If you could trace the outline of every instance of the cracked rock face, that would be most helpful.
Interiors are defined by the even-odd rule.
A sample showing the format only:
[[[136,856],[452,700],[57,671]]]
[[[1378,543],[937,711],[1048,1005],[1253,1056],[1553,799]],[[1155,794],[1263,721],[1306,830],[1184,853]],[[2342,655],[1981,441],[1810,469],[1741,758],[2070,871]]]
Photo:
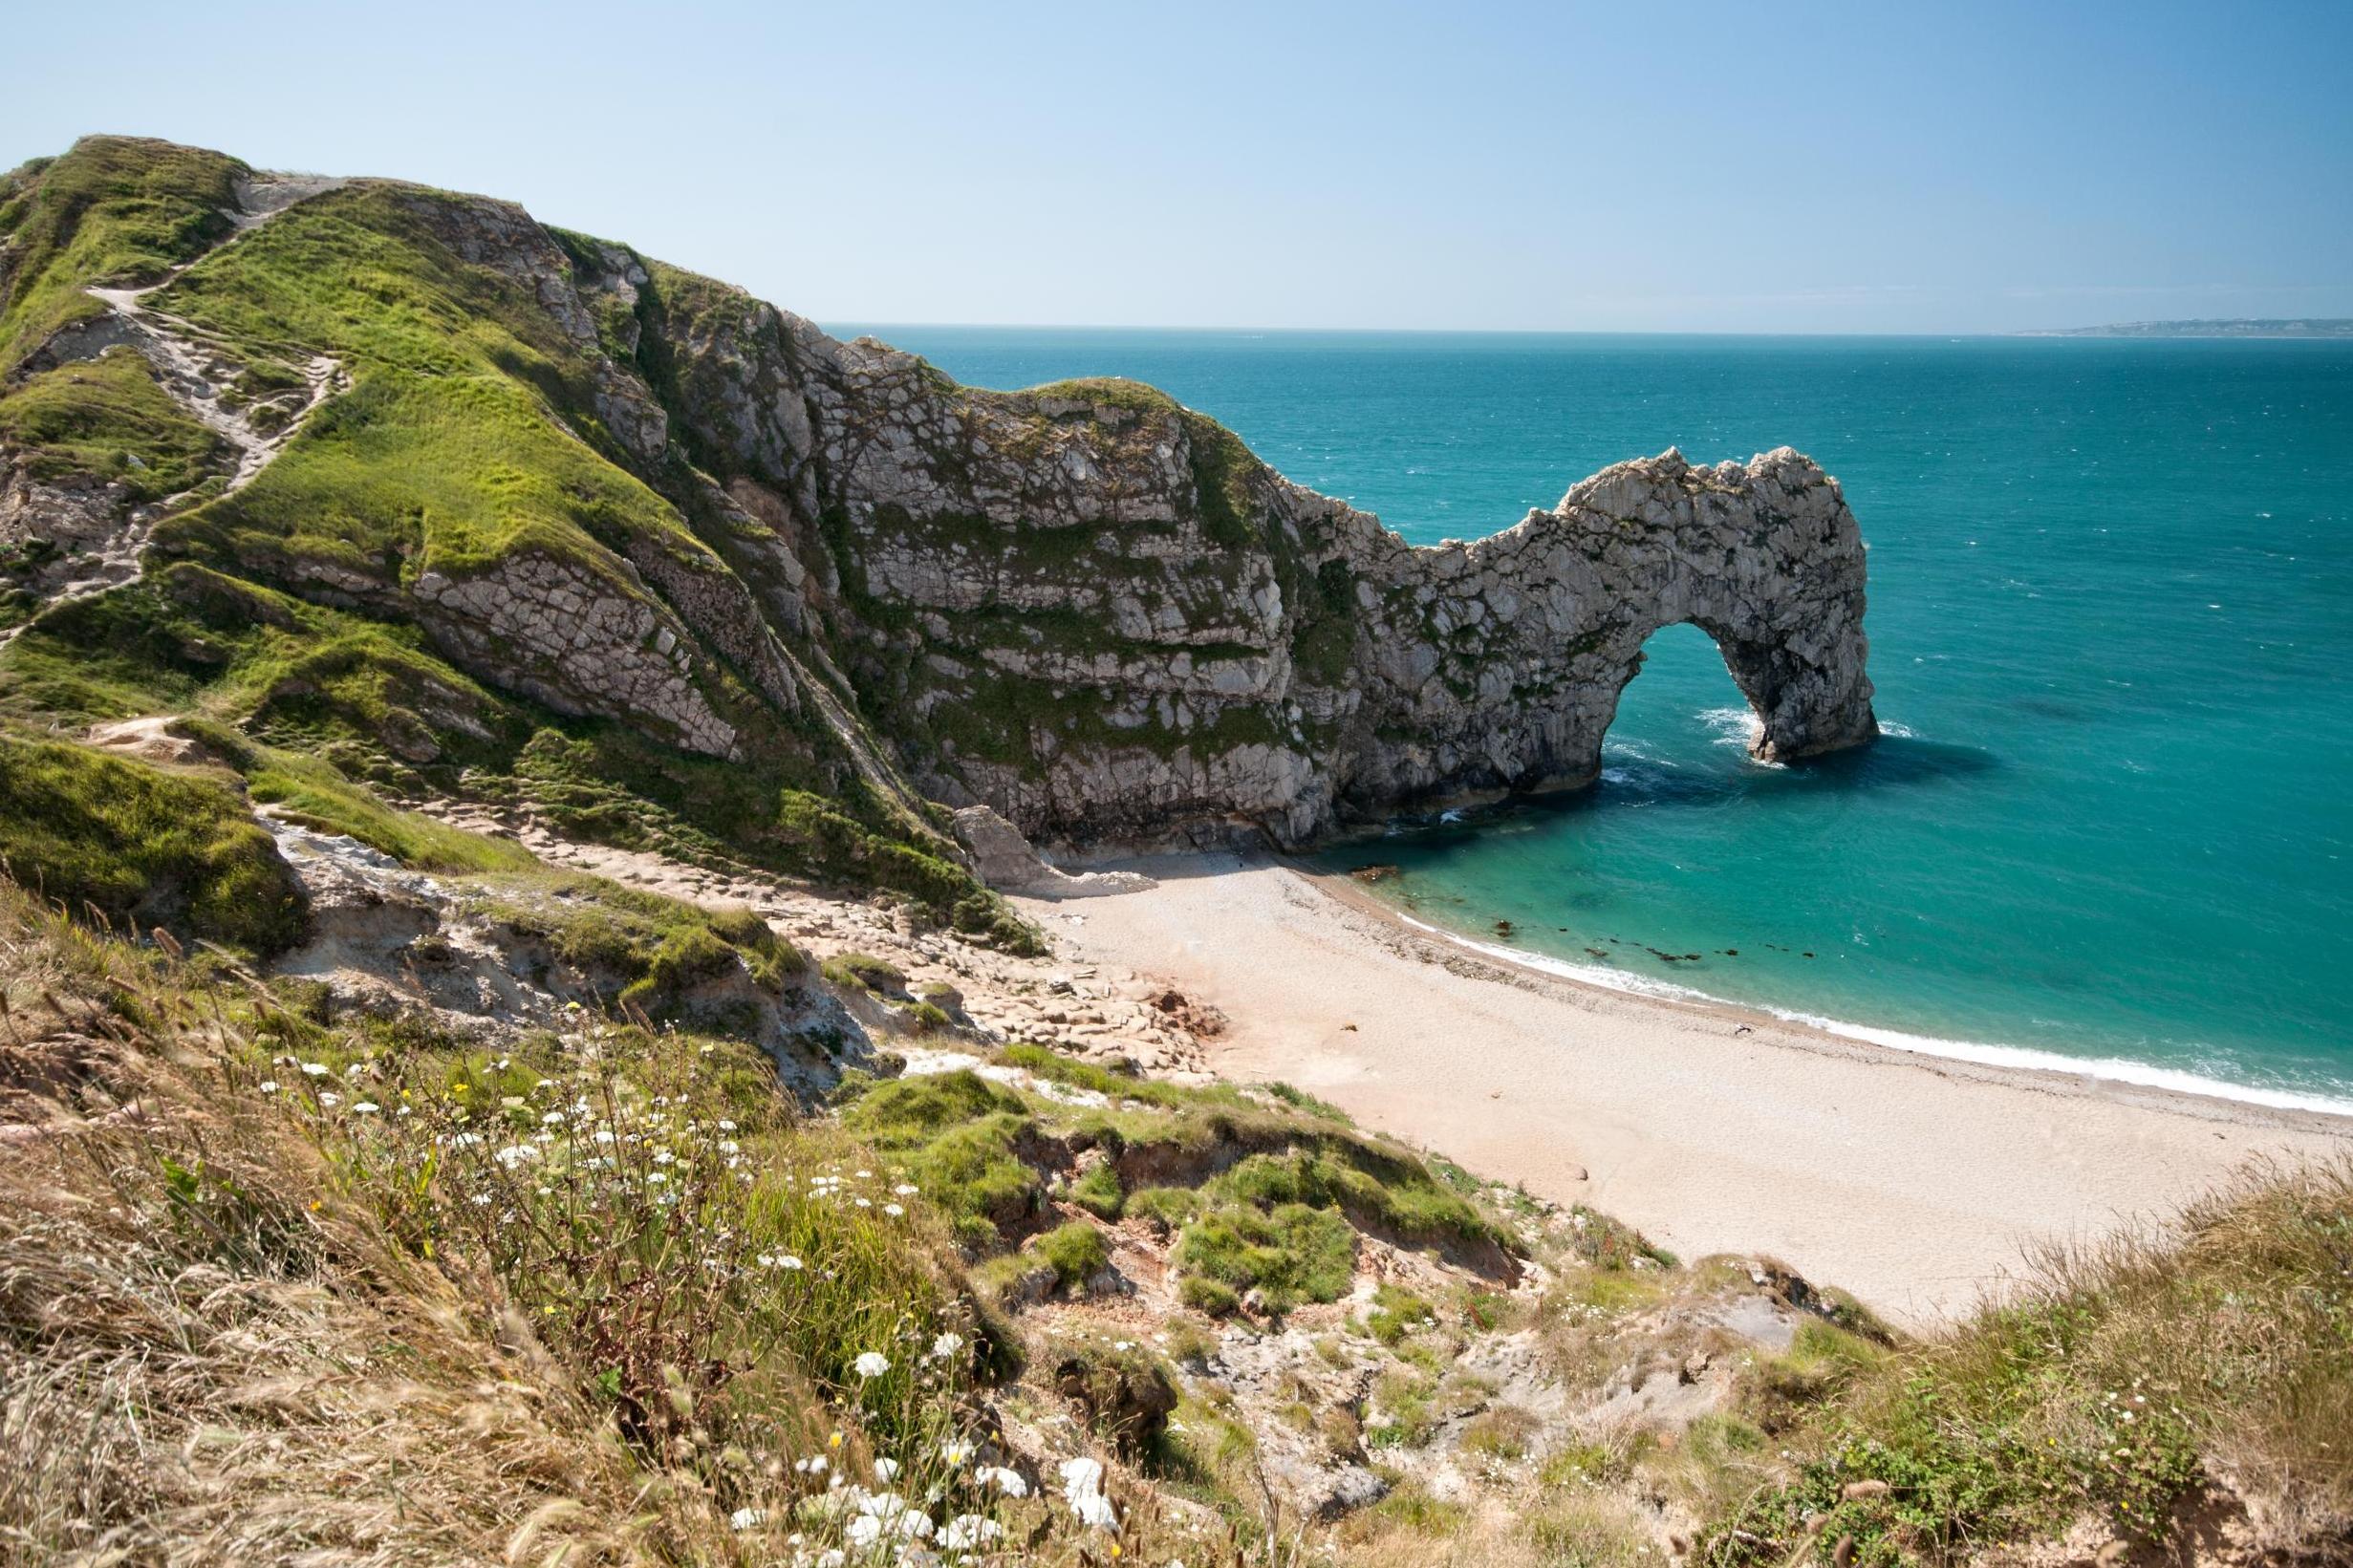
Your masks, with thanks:
[[[1577,785],[1596,777],[1603,737],[1652,632],[1688,621],[1709,633],[1760,720],[1756,754],[1781,763],[1866,741],[1877,734],[1866,667],[1864,544],[1836,482],[1794,450],[1697,468],[1674,452],[1610,467],[1494,538],[1415,549],[1367,514],[1283,481],[1211,422],[1132,382],[1079,382],[1008,395],[961,389],[919,360],[870,340],[842,344],[765,305],[717,319],[670,322],[690,397],[673,418],[714,468],[744,470],[793,508],[808,570],[800,587],[868,707],[921,784],[950,804],[987,804],[1041,842],[1155,841],[1258,830],[1287,846],[1393,810]]]

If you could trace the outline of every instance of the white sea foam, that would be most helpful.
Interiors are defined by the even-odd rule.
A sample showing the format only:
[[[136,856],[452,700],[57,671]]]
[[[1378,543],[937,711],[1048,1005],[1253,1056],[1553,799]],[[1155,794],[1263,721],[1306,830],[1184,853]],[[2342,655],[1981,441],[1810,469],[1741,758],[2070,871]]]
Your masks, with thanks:
[[[2280,1109],[2353,1117],[2353,1098],[2251,1085],[2122,1058],[2082,1058],[2023,1046],[1942,1039],[1841,1020],[1798,1011],[1730,1000],[1679,984],[1629,974],[1602,965],[1578,963],[1529,951],[1472,938],[1400,913],[1408,925],[1481,955],[1595,986],[1632,995],[1731,1006],[1757,1012],[1846,1038],[1910,1053],[2003,1068],[2060,1073]]]
[[[1716,733],[1716,743],[1748,747],[1761,732],[1761,722],[1753,710],[1746,707],[1725,707],[1701,711],[1696,717]]]

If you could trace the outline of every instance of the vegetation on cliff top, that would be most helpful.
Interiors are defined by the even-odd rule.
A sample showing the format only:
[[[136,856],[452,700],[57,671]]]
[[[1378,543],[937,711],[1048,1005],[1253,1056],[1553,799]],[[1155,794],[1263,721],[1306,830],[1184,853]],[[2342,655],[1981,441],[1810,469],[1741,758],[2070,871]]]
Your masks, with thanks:
[[[61,327],[104,311],[83,290],[89,285],[140,286],[155,283],[229,232],[235,182],[248,171],[241,161],[212,152],[142,139],[91,137],[62,157],[22,166],[0,182],[0,375],[11,371]]]
[[[153,534],[161,568],[143,582],[45,611],[0,656],[0,708],[33,724],[190,712],[323,758],[345,784],[310,771],[313,802],[359,784],[526,805],[572,833],[721,864],[744,863],[900,893],[941,922],[1022,947],[1036,941],[906,804],[868,784],[817,713],[775,711],[724,658],[699,660],[703,694],[735,718],[745,755],[727,762],[681,753],[628,724],[557,713],[532,697],[535,655],[520,650],[497,670],[461,671],[406,597],[421,571],[462,576],[530,554],[567,562],[614,597],[661,603],[638,565],[671,561],[691,579],[727,570],[652,474],[636,473],[598,413],[598,359],[547,311],[529,277],[500,269],[473,241],[522,220],[507,207],[370,181],[309,198],[227,244],[240,163],[152,143],[91,138],[61,158],[13,174],[4,208],[11,346],[29,352],[96,282],[171,280],[148,305],[246,369],[236,384],[296,384],[313,355],[333,357],[352,379],[248,485],[227,496],[200,489]],[[0,439],[44,476],[122,481],[133,499],[185,490],[215,452],[210,435],[173,408],[138,355],[121,350],[0,389]]]

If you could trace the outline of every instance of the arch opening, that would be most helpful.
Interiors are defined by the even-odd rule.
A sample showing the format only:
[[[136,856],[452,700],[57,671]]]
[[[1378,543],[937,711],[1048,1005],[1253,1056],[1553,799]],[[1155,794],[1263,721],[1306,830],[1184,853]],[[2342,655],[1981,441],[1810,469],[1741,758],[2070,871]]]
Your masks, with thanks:
[[[1602,763],[1609,766],[1613,756],[1692,758],[1707,747],[1733,745],[1754,758],[1764,743],[1766,718],[1755,695],[1741,680],[1735,655],[1722,639],[1692,619],[1655,627],[1634,652],[1617,687],[1602,738]]]

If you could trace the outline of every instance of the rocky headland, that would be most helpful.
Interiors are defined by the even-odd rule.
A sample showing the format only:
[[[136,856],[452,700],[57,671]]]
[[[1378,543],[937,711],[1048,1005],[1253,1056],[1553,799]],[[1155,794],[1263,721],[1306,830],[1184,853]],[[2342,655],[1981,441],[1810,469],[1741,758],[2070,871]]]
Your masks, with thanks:
[[[877,341],[838,342],[803,318],[613,244],[551,231],[510,204],[381,182],[276,180],[224,162],[210,238],[143,289],[84,290],[52,332],[21,333],[0,364],[24,388],[144,356],[160,398],[212,434],[217,476],[151,502],[54,449],[0,440],[0,537],[22,558],[18,615],[128,574],[60,568],[64,556],[125,562],[151,537],[158,563],[186,562],[319,604],[412,623],[464,675],[552,711],[619,720],[683,750],[744,763],[774,745],[745,733],[832,729],[833,776],[958,807],[985,805],[1046,843],[1154,842],[1258,833],[1286,848],[1394,810],[1585,784],[1646,637],[1672,622],[1702,626],[1760,718],[1759,755],[1788,761],[1868,740],[1875,732],[1866,663],[1864,544],[1835,481],[1794,451],[1697,467],[1674,452],[1612,466],[1493,538],[1417,548],[1357,510],[1286,482],[1216,422],[1140,384],[1104,379],[1000,394],[966,388]],[[501,459],[529,475],[546,435],[580,447],[542,461],[572,503],[534,527],[495,471],[421,474],[395,466],[387,423],[422,439],[469,418],[436,351],[340,330],[314,312],[322,277],[291,270],[320,253],[394,246],[443,305],[488,317],[548,372],[552,400],[496,354],[470,394],[525,424]],[[374,476],[365,519],[321,529],[300,507],[304,474],[332,464]],[[290,475],[267,467],[305,420],[315,420]],[[254,323],[319,322],[293,344]]]

